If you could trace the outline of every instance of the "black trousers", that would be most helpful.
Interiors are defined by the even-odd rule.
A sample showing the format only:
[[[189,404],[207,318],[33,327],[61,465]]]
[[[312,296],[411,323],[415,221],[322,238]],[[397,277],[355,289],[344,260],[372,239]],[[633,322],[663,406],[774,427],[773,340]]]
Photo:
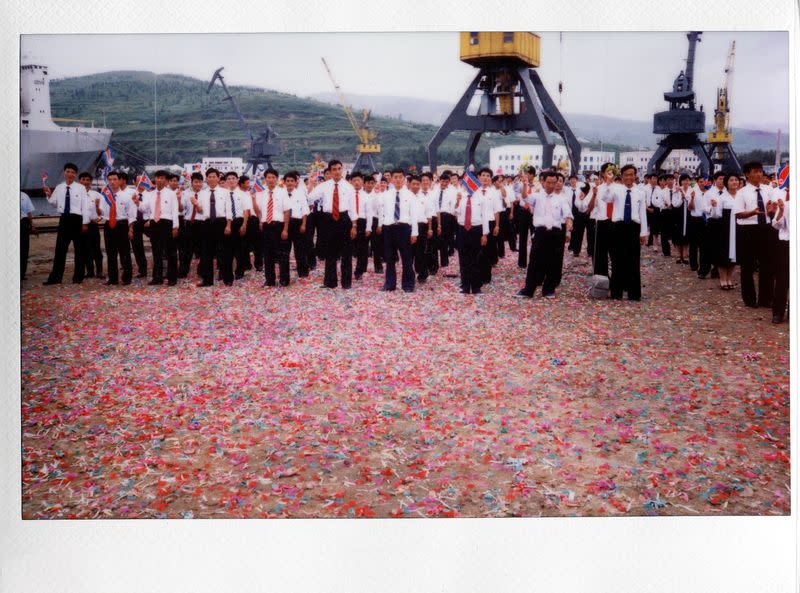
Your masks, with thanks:
[[[590,217],[589,217],[587,221],[586,231],[587,235],[587,254],[592,258],[594,257],[594,253],[596,233],[596,221]]]
[[[385,240],[383,232],[379,235],[376,231],[378,226],[378,219],[373,217],[371,224],[371,229],[372,233],[370,238],[374,269],[377,274],[383,271],[384,251],[384,242]]]
[[[190,222],[183,217],[179,217],[179,236],[177,240],[179,264],[178,271],[178,276],[183,279],[188,275],[193,254],[192,235],[192,227]]]
[[[511,215],[513,211],[511,207],[505,210],[507,215],[505,223],[506,225],[506,232],[505,239],[508,243],[509,248],[512,252],[517,250],[516,244],[517,242],[517,234],[514,220]]]
[[[532,218],[532,213],[526,208],[519,206],[515,206],[515,212],[514,217],[519,238],[518,251],[518,265],[522,268],[527,268],[529,249],[529,234],[531,230]]]
[[[115,284],[119,282],[119,268],[121,265],[122,271],[122,282],[126,284],[130,283],[132,278],[132,267],[131,250],[129,236],[129,224],[127,220],[118,220],[113,230],[107,222],[104,226],[104,241],[106,253],[108,261],[108,278],[109,282]]]
[[[225,228],[227,223],[225,218],[218,217],[214,220],[207,219],[199,223],[194,224],[201,224],[202,232],[202,252],[200,264],[200,275],[203,283],[210,284],[214,284],[214,261],[217,255],[217,252],[223,242]]]
[[[767,307],[772,305],[774,286],[774,252],[777,240],[775,236],[775,230],[767,224],[738,225],[736,229],[736,257],[741,269],[741,292],[744,303],[749,306],[762,306]],[[758,295],[756,293],[753,275],[758,268]]]
[[[587,230],[589,219],[589,215],[585,213],[573,209],[573,227],[569,245],[569,249],[576,256],[580,255],[583,243],[584,234]]]
[[[163,262],[165,255],[167,260],[167,280],[172,283],[177,281],[177,242],[172,236],[173,225],[172,220],[162,219],[157,222],[150,220],[149,233],[153,258],[153,267],[152,280],[157,283],[163,282],[164,277]]]
[[[457,225],[455,216],[445,212],[441,212],[442,233],[439,242],[439,258],[441,267],[445,267],[449,265],[449,257],[453,252],[455,245],[455,232]]]
[[[563,235],[560,228],[550,229],[543,227],[537,227],[534,231],[532,241],[530,257],[530,262],[527,269],[525,285],[523,291],[530,296],[534,295],[538,286],[542,285],[542,293],[546,295],[554,293],[560,273],[559,268],[560,264],[559,255],[560,243],[563,243]]]
[[[560,229],[560,236],[558,250],[558,257],[559,261],[558,268],[556,274],[556,286],[559,286],[561,284],[563,269],[563,264],[564,256],[566,249],[566,224],[563,224]]]
[[[385,266],[385,273],[384,290],[395,290],[397,281],[396,269],[398,258],[402,261],[402,277],[401,284],[404,291],[414,291],[415,281],[413,263],[413,247],[410,242],[411,234],[411,228],[409,224],[398,223],[381,227],[382,231],[384,251],[383,257]]]
[[[640,255],[640,237],[641,227],[639,223],[618,221],[613,223],[612,242],[612,260],[610,281],[609,286],[611,298],[621,299],[625,290],[628,294],[628,300],[641,300]]]
[[[368,255],[369,241],[366,236],[366,219],[359,218],[356,222],[356,237],[353,243],[353,252],[356,259],[356,263],[354,275],[357,280],[367,271]]]
[[[291,247],[293,247],[298,276],[302,278],[309,276],[309,267],[307,257],[307,244],[306,235],[308,231],[307,226],[304,233],[300,233],[300,229],[302,225],[302,219],[290,218],[289,233],[289,242]]]
[[[439,220],[437,216],[433,216],[431,219],[431,224],[432,236],[428,241],[426,251],[426,263],[429,274],[434,275],[438,272],[439,267],[440,245],[442,238],[438,233],[439,227]]]
[[[496,251],[498,258],[503,258],[505,255],[505,245],[508,240],[509,234],[509,210],[507,209],[499,213],[499,219],[500,227],[499,234],[497,238]]]
[[[687,230],[689,245],[689,253],[690,269],[697,272],[700,268],[701,262],[705,263],[707,259],[703,245],[705,230],[705,222],[702,217],[693,216],[687,213]],[[706,272],[707,274],[710,269],[710,265]]]
[[[773,315],[783,318],[785,314],[788,297],[790,274],[790,256],[789,241],[777,239],[774,251],[774,290],[772,307],[773,311]]]
[[[246,237],[241,237],[241,232],[244,222],[243,218],[236,218],[231,221],[231,231],[230,235],[225,235],[223,230],[223,241],[222,245],[223,249],[221,269],[223,280],[226,284],[231,284],[235,278],[240,278],[244,275],[245,269],[245,241]],[[236,266],[234,271],[233,263],[234,257],[236,260]]]
[[[325,240],[323,228],[324,226],[324,218],[326,214],[320,211],[313,211],[308,215],[307,226],[308,226],[307,233],[309,233],[308,239],[311,244],[309,250],[309,264],[311,269],[315,269],[317,259],[324,259],[325,255]]]
[[[321,236],[324,246],[325,264],[324,285],[330,288],[336,288],[338,284],[337,261],[341,259],[341,286],[346,289],[351,287],[352,279],[352,258],[353,242],[350,237],[352,223],[348,213],[342,211],[337,222],[330,213],[322,213],[321,225]]]
[[[426,280],[429,274],[427,266],[427,255],[426,253],[428,240],[427,236],[428,228],[428,223],[418,223],[419,235],[416,242],[413,247],[414,259],[414,269],[417,275],[417,278],[420,282]]]
[[[94,222],[90,222],[88,226],[88,232],[82,235],[85,241],[84,250],[85,277],[98,277],[102,276],[103,262],[103,255],[100,243],[100,226]]]
[[[479,258],[481,248],[482,226],[474,226],[467,230],[461,225],[457,225],[457,248],[459,256],[459,264],[461,280],[461,288],[464,293],[479,293],[483,283]]]
[[[278,264],[279,270],[279,281],[281,286],[287,286],[290,281],[290,268],[289,264],[290,244],[289,240],[283,240],[281,236],[284,224],[282,221],[274,221],[268,224],[263,222],[262,231],[263,253],[263,258],[265,282],[268,286],[274,286],[276,282],[275,264]]]
[[[48,278],[49,282],[61,282],[64,274],[67,253],[70,243],[73,244],[75,259],[73,282],[81,282],[84,277],[84,240],[82,236],[82,216],[77,214],[62,214],[59,219],[53,264]]]
[[[246,234],[244,240],[244,266],[247,271],[253,267],[260,271],[263,265],[263,244],[260,230],[259,229],[259,220],[252,212],[247,222]],[[251,252],[253,255],[253,260],[251,265],[250,258]]]
[[[133,238],[131,242],[132,251],[137,265],[137,273],[145,277],[147,273],[147,261],[145,252],[144,241],[145,229],[143,220],[137,217],[137,219],[133,224]]]
[[[32,227],[30,219],[27,216],[20,219],[20,249],[21,259],[20,263],[21,277],[24,279],[26,275],[29,256],[30,240],[31,231]]]
[[[671,256],[671,242],[673,227],[673,216],[671,208],[660,209],[659,217],[660,229],[660,238],[662,250],[662,254],[665,256]]]
[[[491,283],[492,279],[492,267],[498,262],[497,247],[499,237],[494,237],[494,231],[496,224],[494,220],[489,220],[489,230],[486,245],[481,247],[479,253],[479,264],[481,272],[482,283],[485,284]]]
[[[613,229],[611,220],[598,221],[594,220],[595,225],[595,244],[593,257],[594,261],[593,270],[593,274],[598,275],[609,276],[609,257],[612,244],[612,237]]]

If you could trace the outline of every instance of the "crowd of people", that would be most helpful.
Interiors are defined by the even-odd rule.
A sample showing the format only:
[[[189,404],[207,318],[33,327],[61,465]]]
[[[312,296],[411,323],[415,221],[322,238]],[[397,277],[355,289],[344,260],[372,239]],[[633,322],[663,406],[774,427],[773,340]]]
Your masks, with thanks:
[[[488,167],[462,176],[452,172],[410,174],[399,168],[382,172],[344,174],[342,163],[333,159],[320,176],[266,169],[262,179],[210,169],[183,177],[165,170],[155,172],[153,189],[131,184],[126,172],[108,172],[102,192],[92,189],[93,177],[68,162],[63,169],[64,181],[44,194],[58,212],[59,220],[53,265],[45,285],[61,284],[70,243],[76,256],[72,282],[104,277],[101,230],[107,264],[107,285],[132,284],[134,262],[139,279],[148,275],[144,238],[149,238],[152,254],[150,285],[174,284],[189,276],[196,260],[197,287],[212,286],[216,279],[229,286],[253,269],[264,274],[264,286],[289,286],[292,252],[298,277],[307,277],[319,261],[324,267],[323,287],[348,289],[367,272],[371,257],[374,272],[384,274],[383,292],[397,290],[397,263],[401,266],[400,288],[408,293],[450,264],[456,252],[461,293],[478,294],[492,279],[492,270],[507,251],[516,253],[519,267],[527,270],[518,298],[532,298],[540,286],[543,297],[553,298],[560,283],[567,248],[578,258],[584,249],[593,262],[593,277],[607,278],[610,298],[641,299],[640,253],[648,247],[686,265],[701,279],[718,278],[720,290],[734,290],[734,267],[739,264],[742,300],[747,307],[771,307],[775,324],[786,318],[789,275],[789,205],[787,193],[765,176],[760,162],[743,165],[743,176],[718,171],[709,180],[684,174],[645,174],[641,180],[635,166],[606,163],[598,171],[580,177],[551,169],[538,172],[532,167],[523,167],[518,176],[494,175]],[[31,200],[21,193],[21,273],[25,277],[31,233],[36,233]]]

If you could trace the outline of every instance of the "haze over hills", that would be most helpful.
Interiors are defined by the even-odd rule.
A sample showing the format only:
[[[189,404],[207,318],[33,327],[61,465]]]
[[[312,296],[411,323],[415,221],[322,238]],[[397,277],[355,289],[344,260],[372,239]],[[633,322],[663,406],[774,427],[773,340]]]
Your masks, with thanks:
[[[631,120],[598,115],[565,113],[565,117],[576,135],[583,141],[613,145],[622,145],[636,148],[651,149],[655,148],[658,137],[652,133],[652,121]],[[440,125],[449,114],[453,106],[449,103],[410,97],[355,95],[348,95],[347,99],[355,107],[372,109],[373,114],[394,118],[401,117],[403,121]],[[754,129],[733,127],[734,149],[738,152],[746,152],[757,149],[768,150],[775,150],[777,129],[758,130]],[[327,103],[338,104],[338,98],[334,92],[316,93],[310,97]],[[785,150],[788,145],[785,132],[781,144]],[[713,113],[707,113],[706,124],[712,123]],[[706,127],[711,130],[711,124]]]

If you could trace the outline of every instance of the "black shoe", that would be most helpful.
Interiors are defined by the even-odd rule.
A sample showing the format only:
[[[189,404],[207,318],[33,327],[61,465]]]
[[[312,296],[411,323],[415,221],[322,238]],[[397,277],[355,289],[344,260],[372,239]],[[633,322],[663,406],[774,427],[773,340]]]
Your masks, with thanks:
[[[49,280],[49,279],[42,283],[46,286],[51,285],[61,284],[61,281]]]
[[[698,278],[700,279],[704,279],[708,278],[708,275],[704,274],[698,274]]]
[[[282,287],[287,287],[289,286],[289,282],[283,283],[285,282],[281,282],[278,284]]]
[[[389,292],[397,290],[394,288],[390,288],[386,286],[382,286],[380,289],[381,292]]]
[[[169,280],[167,283],[168,286],[176,286],[177,284],[177,280]]]
[[[427,277],[423,278],[419,278],[418,276],[417,281],[419,284],[423,284],[427,281]]]
[[[147,276],[146,272],[140,272],[134,277],[139,278],[146,278]]]
[[[227,281],[229,282],[224,282],[224,285],[227,286],[232,286],[233,284],[233,282],[231,281]]]
[[[775,324],[779,324],[783,322],[783,317],[779,315],[773,315],[772,319],[772,323]]]
[[[213,283],[210,283],[202,281],[194,285],[197,287],[208,287],[213,286]]]
[[[93,278],[95,277],[94,273],[90,273],[85,275],[85,278]]]
[[[106,279],[106,277],[105,275],[101,273],[96,276],[96,278],[102,280]]]
[[[275,283],[273,282],[271,283],[267,281],[265,281],[262,285],[262,287],[274,287],[275,285]]]
[[[483,294],[481,290],[479,289],[475,289],[477,290],[473,290],[472,293],[473,295],[482,294]]]
[[[755,308],[755,309],[759,308],[758,304],[756,303],[745,303],[745,306],[749,308]]]
[[[361,279],[362,275],[360,274],[358,275],[354,275],[353,278],[357,281]]]
[[[239,280],[244,278],[244,274],[243,273],[241,274],[236,274],[235,277],[236,280]]]
[[[403,291],[407,293],[413,293],[414,291],[414,289],[408,289],[404,288]]]
[[[515,298],[532,298],[533,296],[531,293],[527,292],[523,289],[514,295]]]
[[[468,295],[469,293],[470,295],[470,291],[466,290],[462,288],[458,291],[462,294]]]
[[[158,285],[162,285],[163,283],[163,278],[162,280],[158,280],[152,279],[154,280],[150,280],[147,284],[151,286]]]
[[[130,280],[124,280],[123,282],[122,280],[122,285],[123,285],[127,286],[132,284],[132,281]]]
[[[113,281],[109,280],[104,283],[105,286],[119,285],[117,281]]]
[[[83,279],[77,280],[78,279],[73,279],[72,282],[72,284],[82,284]]]

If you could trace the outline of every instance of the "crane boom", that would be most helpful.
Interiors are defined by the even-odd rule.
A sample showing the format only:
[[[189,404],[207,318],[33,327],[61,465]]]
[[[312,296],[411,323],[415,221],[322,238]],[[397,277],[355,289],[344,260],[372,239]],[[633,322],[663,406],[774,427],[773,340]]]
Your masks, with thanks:
[[[336,82],[330,69],[324,57],[322,57],[322,61],[338,96],[340,105],[342,106],[349,121],[360,142],[364,143],[368,142],[358,124],[350,106],[347,102],[341,89]]]
[[[221,73],[224,67],[220,67],[215,71],[207,88],[207,95],[211,90],[216,80],[219,80],[222,87],[226,95],[225,100],[229,100],[233,105],[236,113],[240,122],[245,129],[251,142],[254,140],[253,134],[246,122],[239,108],[238,104],[233,96],[229,91]]]

